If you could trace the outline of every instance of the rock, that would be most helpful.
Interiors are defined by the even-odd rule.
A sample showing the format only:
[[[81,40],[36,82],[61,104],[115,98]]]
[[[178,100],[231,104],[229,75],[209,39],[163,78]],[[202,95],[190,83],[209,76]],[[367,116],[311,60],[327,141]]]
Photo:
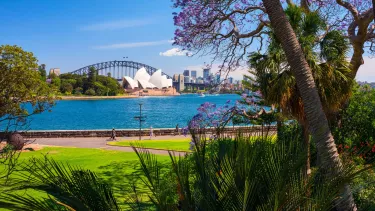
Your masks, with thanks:
[[[13,146],[15,150],[22,150],[23,147],[26,143],[26,141],[21,134],[17,133],[12,133],[11,135],[10,133],[8,144],[12,145]]]

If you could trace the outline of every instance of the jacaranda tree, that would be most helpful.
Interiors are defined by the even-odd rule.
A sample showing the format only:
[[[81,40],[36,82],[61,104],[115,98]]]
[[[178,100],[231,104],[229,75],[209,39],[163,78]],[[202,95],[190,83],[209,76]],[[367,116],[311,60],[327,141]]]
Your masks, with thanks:
[[[313,77],[312,72],[299,42],[279,0],[247,1],[242,1],[230,0],[226,1],[180,0],[175,0],[175,6],[181,8],[181,12],[175,15],[175,24],[178,28],[175,34],[175,44],[182,46],[186,50],[193,51],[204,54],[213,54],[215,58],[223,61],[223,65],[227,66],[229,71],[239,65],[241,61],[246,54],[249,46],[253,45],[254,39],[259,39],[261,44],[266,36],[263,30],[266,26],[270,26],[281,45],[296,81],[303,102],[305,115],[309,126],[310,131],[316,143],[321,167],[326,170],[329,175],[333,176],[339,174],[342,168],[342,164],[337,152],[336,146],[328,124]],[[356,209],[350,188],[347,185],[343,191],[343,197],[347,199],[345,204],[337,204],[337,209],[342,210],[351,210]]]

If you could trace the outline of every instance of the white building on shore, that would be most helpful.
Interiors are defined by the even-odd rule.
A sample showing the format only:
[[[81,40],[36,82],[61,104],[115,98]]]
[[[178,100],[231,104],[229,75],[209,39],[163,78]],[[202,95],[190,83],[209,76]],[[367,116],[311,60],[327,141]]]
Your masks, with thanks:
[[[149,75],[144,67],[141,67],[136,73],[134,79],[130,77],[126,76],[123,77],[123,85],[125,89],[159,89],[168,88],[172,87],[173,83],[172,84],[172,79],[167,79],[166,75],[162,75],[162,73],[160,69],[156,71],[152,74],[152,76]]]

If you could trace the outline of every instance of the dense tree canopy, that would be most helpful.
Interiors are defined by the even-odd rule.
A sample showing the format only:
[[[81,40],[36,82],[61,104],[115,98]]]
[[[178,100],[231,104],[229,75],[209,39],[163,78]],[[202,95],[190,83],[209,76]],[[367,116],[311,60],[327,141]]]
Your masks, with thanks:
[[[61,93],[66,94],[74,94],[78,95],[82,94],[91,95],[96,95],[101,96],[108,95],[112,96],[123,93],[123,89],[116,79],[109,76],[98,75],[97,71],[93,68],[89,70],[89,75],[80,75],[68,73],[62,74],[58,77],[61,81],[61,85],[59,87]]]
[[[26,117],[33,114],[42,112],[51,108],[54,104],[54,98],[55,98],[53,90],[49,87],[45,81],[41,80],[41,76],[38,70],[37,60],[31,52],[24,51],[21,47],[5,45],[0,46],[0,127],[12,126],[24,121]]]

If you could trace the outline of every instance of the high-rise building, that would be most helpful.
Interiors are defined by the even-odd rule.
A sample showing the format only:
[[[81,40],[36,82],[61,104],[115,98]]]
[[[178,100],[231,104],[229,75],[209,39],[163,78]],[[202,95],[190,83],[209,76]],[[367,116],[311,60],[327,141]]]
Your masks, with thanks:
[[[55,74],[57,76],[61,75],[60,74],[60,68],[51,68],[49,74],[52,75],[50,74]]]
[[[195,70],[191,70],[190,72],[191,76],[190,74],[191,78],[192,78],[196,79],[197,77],[197,71]]]
[[[229,77],[228,80],[229,84],[233,84],[233,77]]]
[[[203,79],[206,80],[209,78],[210,73],[210,69],[206,68],[207,69],[203,69]]]
[[[186,76],[190,76],[190,71],[188,70],[184,70],[183,75]]]
[[[215,83],[219,84],[220,82],[220,74],[216,74],[216,78]]]
[[[173,76],[173,80],[174,82],[178,82],[179,80],[179,74],[174,74]]]
[[[190,77],[188,76],[184,76],[184,83],[190,83]]]
[[[178,89],[176,90],[181,91],[183,91],[185,89],[184,84],[184,75],[182,74],[180,74],[178,80]]]

